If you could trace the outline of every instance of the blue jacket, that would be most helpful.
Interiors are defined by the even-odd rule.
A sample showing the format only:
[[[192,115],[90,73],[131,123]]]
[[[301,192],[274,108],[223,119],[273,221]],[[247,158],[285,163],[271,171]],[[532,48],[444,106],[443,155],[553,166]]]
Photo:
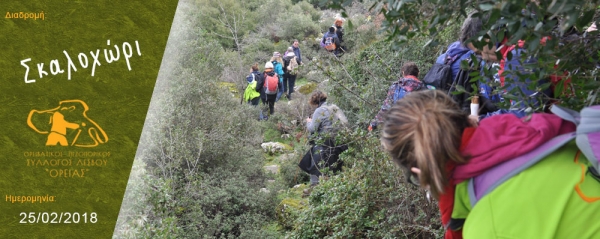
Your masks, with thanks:
[[[272,61],[272,63],[274,67],[274,72],[278,75],[280,83],[283,83],[283,77],[284,73],[282,64],[277,61]]]
[[[455,79],[460,69],[460,62],[463,60],[467,60],[474,52],[464,46],[458,41],[455,42],[451,43],[448,47],[447,51],[436,59],[436,63],[443,64],[447,56],[452,57],[456,57],[460,55],[460,57],[456,59],[455,60],[451,65],[452,74],[452,78]]]

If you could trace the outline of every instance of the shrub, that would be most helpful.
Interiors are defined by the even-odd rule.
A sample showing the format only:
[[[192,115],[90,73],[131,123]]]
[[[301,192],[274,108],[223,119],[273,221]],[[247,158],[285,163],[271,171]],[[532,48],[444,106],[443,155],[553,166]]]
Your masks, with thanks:
[[[357,130],[347,137],[354,140],[350,144],[350,149],[342,154],[340,159],[344,162],[344,170],[339,174],[330,176],[313,189],[309,199],[309,205],[301,213],[296,221],[297,227],[288,234],[289,238],[425,238],[440,237],[444,229],[440,226],[437,205],[426,201],[423,191],[403,182],[397,167],[393,165],[380,147],[379,141],[361,130]]]

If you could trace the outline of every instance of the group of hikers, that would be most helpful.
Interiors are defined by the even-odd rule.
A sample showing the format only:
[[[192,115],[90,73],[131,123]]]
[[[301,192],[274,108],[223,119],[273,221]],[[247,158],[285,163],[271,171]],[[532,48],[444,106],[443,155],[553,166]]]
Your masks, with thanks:
[[[290,46],[282,56],[279,52],[274,52],[270,60],[264,64],[265,71],[259,72],[258,63],[255,63],[251,66],[250,73],[247,77],[248,84],[244,92],[243,99],[250,104],[254,106],[259,105],[259,100],[265,108],[261,110],[260,119],[265,120],[274,113],[274,104],[284,95],[290,101],[294,92],[295,83],[298,72],[298,66],[303,64],[298,40],[294,40],[292,46]]]
[[[437,199],[446,238],[599,238],[600,224],[592,223],[600,209],[600,106],[588,107],[579,112],[553,105],[547,113],[526,114],[524,102],[535,105],[552,103],[539,101],[534,94],[553,95],[547,90],[531,90],[529,79],[518,80],[518,76],[527,77],[518,56],[523,53],[523,44],[509,45],[506,40],[491,48],[477,49],[470,42],[482,28],[482,20],[470,14],[462,26],[459,41],[450,44],[446,52],[439,56],[431,70],[420,80],[420,73],[416,64],[407,61],[402,67],[402,77],[391,85],[383,104],[374,120],[368,126],[369,131],[381,128],[381,142],[384,150],[390,154],[393,161],[404,169],[408,181],[427,190],[427,195]],[[341,170],[342,162],[338,162],[339,154],[348,147],[336,142],[337,124],[348,124],[344,114],[337,106],[326,102],[327,94],[317,90],[310,98],[310,104],[316,107],[312,117],[306,120],[308,130],[314,135],[310,149],[299,163],[299,167],[310,175],[311,186],[317,185],[325,167],[335,172]],[[502,94],[492,94],[493,89],[485,79],[478,82],[479,91],[476,95],[470,81],[472,69],[460,69],[461,62],[470,60],[471,55],[481,59],[481,65],[474,68],[486,67],[491,64],[499,64],[500,69],[494,80],[504,86],[506,78],[514,80],[506,88],[519,87],[526,97],[511,100],[511,110],[500,110],[496,104],[502,100]],[[468,91],[458,94],[450,93],[461,87]],[[500,52],[502,59],[497,58],[496,52]],[[304,192],[310,194],[310,188]]]
[[[283,95],[290,101],[294,91],[295,83],[298,72],[298,66],[303,64],[298,40],[294,40],[292,46],[288,47],[283,56],[278,52],[274,52],[270,60],[265,63],[263,72],[259,71],[258,63],[254,63],[250,69],[250,73],[246,78],[248,84],[243,95],[243,101],[247,102],[252,105],[257,106],[261,101],[265,109],[261,109],[260,120],[266,120],[274,111],[274,105]],[[343,20],[338,18],[334,22],[333,26],[329,28],[328,32],[324,34],[320,44],[324,49],[337,55],[344,51],[341,45],[343,41]]]
[[[469,238],[599,238],[600,224],[593,223],[600,206],[600,106],[588,107],[579,112],[563,108],[536,95],[553,96],[552,88],[545,90],[541,87],[529,87],[532,81],[518,78],[527,76],[519,56],[525,52],[523,40],[511,46],[506,39],[493,46],[477,49],[471,42],[482,29],[482,19],[471,13],[463,23],[458,41],[451,43],[446,51],[436,59],[435,64],[422,78],[416,63],[405,62],[401,69],[402,77],[392,84],[378,113],[368,126],[369,132],[380,128],[380,140],[385,151],[389,153],[393,161],[404,170],[407,181],[427,190],[427,195],[437,199],[445,232],[444,239]],[[343,111],[335,105],[327,102],[327,94],[318,90],[311,95],[309,102],[316,109],[311,117],[306,119],[306,126],[310,134],[310,148],[297,166],[310,175],[311,187],[304,192],[308,195],[325,169],[336,172],[343,168],[338,156],[349,147],[335,139],[337,135],[348,123]],[[254,64],[248,81],[251,85],[247,99],[253,105],[258,105],[259,97],[272,115],[274,104],[284,92],[290,100],[295,80],[294,68],[302,63],[296,40],[282,58],[276,51],[262,73],[258,71],[258,65]],[[337,55],[341,50],[341,22],[336,22],[323,37],[322,46],[333,45],[327,49]],[[510,110],[500,109],[497,105],[504,100],[502,92],[494,88],[490,81],[495,81],[507,91],[516,87],[524,94],[519,98],[510,98]],[[473,72],[496,64],[500,67],[493,78],[482,78],[474,85],[472,81]],[[526,105],[552,105],[546,113],[527,114]],[[478,58],[481,65],[473,66],[472,57]],[[460,69],[463,62],[470,65],[470,69]],[[541,79],[537,84],[547,84]],[[465,90],[456,94],[458,88]],[[550,80],[553,85],[558,81]]]

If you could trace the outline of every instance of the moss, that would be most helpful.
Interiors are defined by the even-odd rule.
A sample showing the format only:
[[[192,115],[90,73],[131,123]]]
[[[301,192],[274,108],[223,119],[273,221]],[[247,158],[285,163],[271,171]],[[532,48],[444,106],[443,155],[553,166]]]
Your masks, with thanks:
[[[304,85],[299,88],[299,92],[302,94],[307,95],[311,93],[317,88],[317,84],[313,82],[310,82]]]
[[[279,225],[286,229],[293,229],[295,221],[298,216],[300,211],[304,209],[307,204],[306,200],[299,199],[293,198],[284,198],[281,202],[276,209],[276,214]]]
[[[237,88],[235,83],[227,82],[220,82],[217,84],[221,87],[226,87],[229,91],[235,95],[236,95],[240,92],[239,91]]]

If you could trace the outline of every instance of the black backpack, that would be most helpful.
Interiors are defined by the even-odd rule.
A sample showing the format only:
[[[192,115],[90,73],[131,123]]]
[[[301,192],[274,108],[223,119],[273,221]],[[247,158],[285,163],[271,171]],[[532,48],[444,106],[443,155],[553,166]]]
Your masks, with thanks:
[[[290,58],[286,57],[284,57],[283,60],[284,64],[283,67],[283,71],[287,73],[288,72],[287,68],[290,63]]]
[[[453,84],[454,80],[452,77],[452,69],[451,65],[458,59],[468,52],[469,51],[460,54],[453,59],[453,58],[447,56],[443,64],[435,63],[432,67],[427,73],[421,81],[427,85],[433,86],[436,89],[448,92]]]

